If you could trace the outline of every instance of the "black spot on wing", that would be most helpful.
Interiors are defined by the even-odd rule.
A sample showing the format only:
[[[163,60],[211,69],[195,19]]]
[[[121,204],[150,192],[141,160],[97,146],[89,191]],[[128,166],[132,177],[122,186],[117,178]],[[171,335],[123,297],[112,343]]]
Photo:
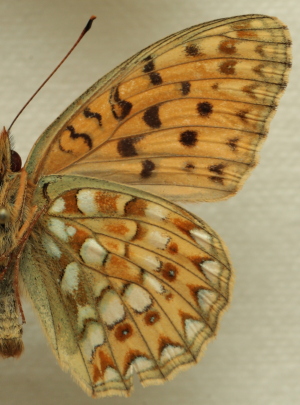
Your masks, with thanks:
[[[74,127],[71,125],[67,127],[66,130],[70,131],[70,138],[74,140],[81,138],[85,141],[84,142],[89,148],[91,150],[93,146],[93,143],[91,138],[88,134],[84,133],[76,133]],[[63,147],[59,141],[59,147],[63,152],[72,153],[72,150],[68,150]]]
[[[185,47],[185,52],[187,56],[192,56],[194,57],[199,55],[200,53],[199,47],[195,44],[190,44]]]
[[[155,129],[156,128],[160,128],[162,124],[159,117],[159,107],[158,105],[154,105],[147,109],[144,114],[143,117],[144,122],[150,127]]]
[[[128,157],[137,156],[138,154],[135,148],[135,146],[134,144],[138,141],[136,140],[138,139],[129,137],[127,138],[122,139],[118,142],[117,147],[118,153],[123,157]]]
[[[183,96],[185,96],[189,94],[190,93],[190,89],[191,85],[190,82],[186,81],[182,82],[181,83],[181,92]]]
[[[235,67],[237,63],[237,61],[233,60],[227,60],[223,62],[222,62],[219,67],[221,73],[228,75],[234,75],[235,73]]]
[[[207,102],[201,102],[197,104],[197,110],[200,116],[205,117],[209,117],[213,111],[213,105],[211,103]]]
[[[243,121],[245,121],[243,122],[247,121],[247,114],[250,112],[247,110],[241,110],[237,112],[236,115],[238,117]]]
[[[159,72],[154,72],[155,68],[155,65],[153,60],[151,56],[149,56],[143,60],[147,62],[144,66],[143,71],[144,73],[148,73],[149,75],[150,80],[153,85],[158,85],[162,84],[163,81]]]
[[[188,130],[186,131],[185,131],[180,134],[180,138],[179,140],[182,145],[189,147],[195,146],[197,142],[197,133],[196,131]]]
[[[239,138],[232,138],[234,139],[229,139],[227,143],[227,145],[232,149],[230,150],[235,151],[237,147],[237,144],[239,140]]]
[[[50,198],[48,194],[48,190],[47,190],[50,183],[47,183],[43,184],[42,188],[42,192],[44,197],[46,201],[50,202]]]
[[[196,169],[195,168],[194,164],[190,163],[186,163],[185,168],[188,170]]]
[[[210,176],[209,179],[215,183],[219,183],[219,184],[223,185],[223,178],[218,176]]]
[[[209,166],[209,171],[216,173],[220,175],[223,175],[223,171],[225,167],[225,165],[223,164],[219,164],[217,165],[213,165]]]
[[[119,95],[119,88],[118,86],[111,88],[111,97],[113,100],[113,101],[117,103],[121,101],[121,99]]]
[[[158,85],[163,83],[161,82],[163,82],[161,77],[159,73],[157,72],[151,72],[149,75],[151,83],[154,85]]]
[[[84,109],[83,114],[86,118],[95,118],[97,120],[100,127],[102,126],[102,119],[101,114],[100,114],[96,112],[92,112],[88,107]]]
[[[142,170],[140,174],[142,178],[149,178],[152,174],[152,173],[155,168],[155,164],[150,160],[146,160],[142,162]]]
[[[111,110],[113,115],[115,119],[120,121],[124,119],[127,115],[128,116],[132,108],[132,103],[129,102],[125,100],[122,100],[119,95],[119,90],[118,86],[111,88],[110,100],[109,101],[111,106]]]
[[[143,60],[147,62],[144,66],[143,71],[144,73],[148,73],[154,70],[155,68],[153,60],[151,56],[150,54],[148,57]]]
[[[211,172],[216,174],[217,175],[209,176],[210,180],[216,183],[222,184],[223,186],[223,182],[224,178],[222,177],[224,173],[223,170],[224,172],[225,165],[223,164],[220,164],[216,165],[212,165],[208,167],[208,170]]]

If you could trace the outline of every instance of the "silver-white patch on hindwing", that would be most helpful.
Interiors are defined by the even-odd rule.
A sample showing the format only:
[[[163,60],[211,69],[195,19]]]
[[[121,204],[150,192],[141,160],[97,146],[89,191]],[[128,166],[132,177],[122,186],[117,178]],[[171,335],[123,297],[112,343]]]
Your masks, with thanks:
[[[104,295],[101,300],[98,306],[102,320],[105,322],[108,327],[112,327],[118,323],[122,322],[125,318],[126,315],[124,306],[121,300],[116,292],[112,290],[108,290]]]

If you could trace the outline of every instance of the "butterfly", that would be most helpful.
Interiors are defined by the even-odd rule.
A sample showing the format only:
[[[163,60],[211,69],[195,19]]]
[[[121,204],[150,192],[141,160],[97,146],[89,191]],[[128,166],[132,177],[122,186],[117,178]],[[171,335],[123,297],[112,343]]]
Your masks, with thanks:
[[[217,20],[194,26],[167,37],[133,56],[93,85],[55,120],[37,140],[23,168],[18,154],[11,149],[9,134],[4,128],[0,138],[0,354],[3,358],[20,356],[23,350],[22,333],[23,312],[20,297],[20,288],[24,288],[37,312],[50,345],[61,367],[70,372],[81,387],[91,396],[128,395],[132,392],[132,377],[135,370],[144,386],[162,383],[198,361],[207,343],[215,336],[221,314],[228,305],[232,287],[232,267],[224,243],[210,226],[172,201],[216,201],[228,198],[238,191],[257,162],[258,151],[266,137],[270,122],[287,81],[291,63],[289,31],[278,19],[262,15],[247,15]]]

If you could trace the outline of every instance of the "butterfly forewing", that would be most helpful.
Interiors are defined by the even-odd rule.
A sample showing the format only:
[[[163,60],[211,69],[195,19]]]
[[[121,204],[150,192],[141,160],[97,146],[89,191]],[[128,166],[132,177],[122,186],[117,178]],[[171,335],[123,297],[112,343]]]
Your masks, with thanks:
[[[231,283],[231,268],[221,240],[209,226],[184,210],[162,199],[135,189],[100,180],[66,176],[62,177],[48,176],[40,183],[35,198],[38,205],[43,205],[47,196],[49,208],[32,233],[22,263],[22,276],[35,306],[38,310],[53,349],[62,366],[67,368],[89,393],[97,396],[112,394],[128,395],[132,385],[132,371],[136,371],[144,385],[161,383],[179,369],[197,361],[205,344],[214,334],[220,314],[228,303]]]
[[[289,33],[278,19],[265,16],[250,15],[221,20],[189,28],[154,44],[126,62],[102,80],[97,83],[62,115],[42,137],[33,151],[27,165],[29,172],[38,165],[32,176],[35,180],[43,174],[76,174],[125,183],[177,200],[213,200],[226,198],[237,191],[257,161],[257,152],[268,130],[269,122],[286,83],[290,62],[290,44]],[[42,145],[44,153],[39,153]]]

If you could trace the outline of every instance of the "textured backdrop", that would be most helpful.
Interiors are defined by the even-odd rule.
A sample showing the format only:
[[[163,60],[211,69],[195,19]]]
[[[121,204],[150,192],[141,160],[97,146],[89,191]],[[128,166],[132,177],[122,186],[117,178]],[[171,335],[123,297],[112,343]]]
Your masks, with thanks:
[[[99,402],[110,405],[129,404],[164,404],[247,405],[282,404],[295,405],[300,403],[300,324],[299,319],[300,309],[300,237],[300,142],[299,83],[300,27],[299,23],[300,3],[295,0],[229,0],[225,1],[173,0],[76,0],[0,0],[0,86],[1,92],[0,123],[7,126],[24,103],[71,46],[91,14],[98,15],[94,27],[74,53],[18,120],[13,130],[16,150],[25,158],[37,137],[73,99],[101,76],[137,51],[167,35],[192,25],[214,19],[242,14],[259,13],[278,17],[289,26],[293,40],[294,63],[290,81],[271,126],[269,137],[263,148],[259,165],[238,195],[228,201],[209,204],[190,204],[188,208],[209,223],[224,239],[229,249],[236,272],[232,305],[223,318],[217,339],[210,344],[201,363],[164,385],[143,389],[138,383],[131,399],[115,398],[93,400],[87,397],[68,375],[62,372],[48,346],[38,321],[29,304],[24,305],[27,322],[24,328],[25,353],[20,360],[0,361],[0,403],[7,405],[65,404],[82,405]]]

